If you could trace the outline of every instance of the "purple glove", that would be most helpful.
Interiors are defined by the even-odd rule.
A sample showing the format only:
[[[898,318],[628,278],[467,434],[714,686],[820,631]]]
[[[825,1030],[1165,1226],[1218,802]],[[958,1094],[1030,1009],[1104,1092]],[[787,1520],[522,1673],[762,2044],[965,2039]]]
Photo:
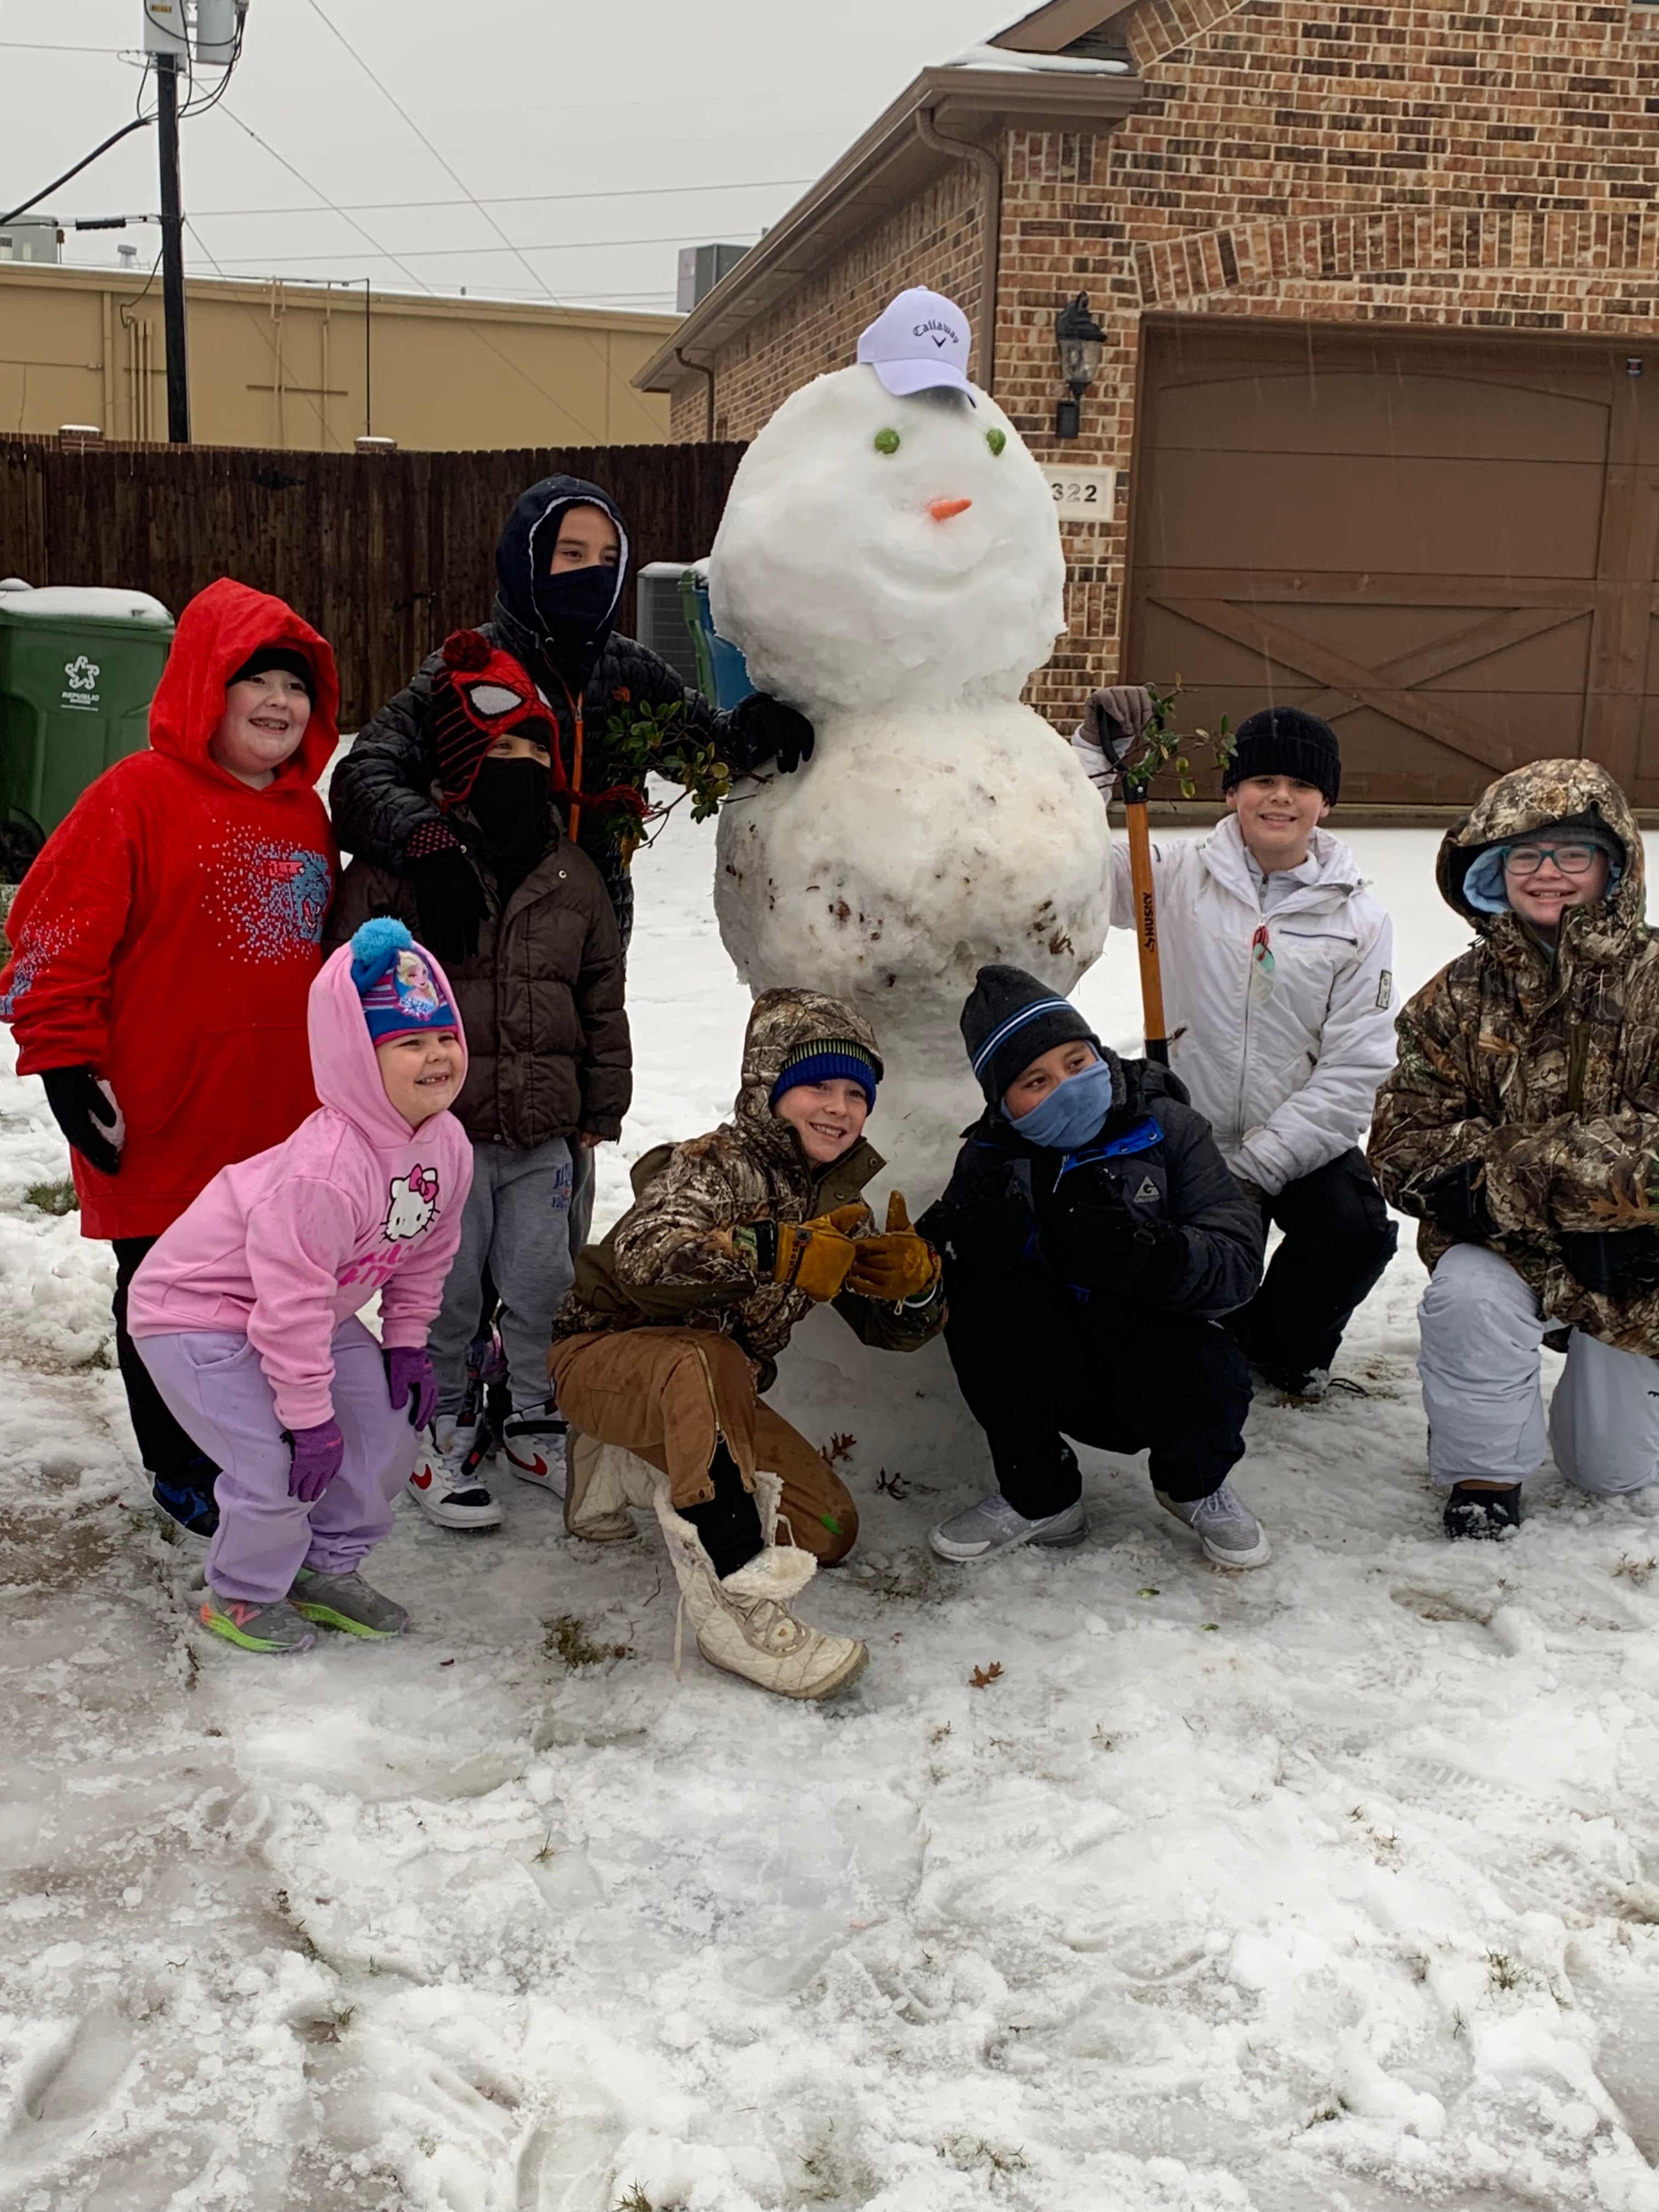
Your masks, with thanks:
[[[341,1468],[343,1453],[343,1438],[337,1423],[331,1418],[323,1424],[289,1432],[292,1458],[289,1487],[289,1494],[309,1504],[316,1502]]]
[[[434,1417],[437,1390],[435,1377],[428,1352],[424,1348],[393,1346],[384,1352],[392,1408],[398,1409],[410,1401],[410,1423],[416,1431],[426,1428]]]

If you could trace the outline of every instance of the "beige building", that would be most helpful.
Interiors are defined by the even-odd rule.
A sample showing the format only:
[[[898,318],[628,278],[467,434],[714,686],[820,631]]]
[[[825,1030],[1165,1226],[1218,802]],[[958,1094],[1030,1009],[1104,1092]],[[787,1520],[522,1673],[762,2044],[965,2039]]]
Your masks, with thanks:
[[[675,437],[750,440],[789,391],[853,360],[859,329],[902,286],[925,283],[957,298],[975,323],[975,375],[1012,416],[1054,483],[1068,561],[1068,633],[1031,690],[1063,729],[1091,684],[1122,676],[1184,683],[1181,726],[1212,727],[1274,697],[1330,718],[1345,746],[1344,797],[1375,805],[1462,805],[1497,772],[1545,751],[1601,758],[1645,807],[1659,802],[1659,5],[1519,0],[1486,13],[1394,0],[1304,11],[1266,0],[1049,0],[984,45],[923,72],[675,329],[639,374],[643,388],[672,395]],[[1100,360],[1066,437],[1056,315],[1080,291],[1101,328]]]
[[[668,399],[635,388],[633,377],[676,328],[678,317],[365,291],[364,286],[190,280],[188,287],[191,428],[198,444],[348,452],[362,434],[394,438],[402,449],[443,450],[656,443],[668,437]],[[0,432],[52,432],[69,422],[95,426],[111,441],[166,438],[165,352],[161,286],[137,274],[22,263],[0,266]]]

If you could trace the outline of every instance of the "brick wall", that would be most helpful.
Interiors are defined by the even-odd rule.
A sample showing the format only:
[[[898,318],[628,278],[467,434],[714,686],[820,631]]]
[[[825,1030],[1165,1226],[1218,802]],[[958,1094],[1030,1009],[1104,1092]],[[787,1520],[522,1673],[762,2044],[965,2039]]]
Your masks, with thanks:
[[[1035,703],[1066,724],[1087,686],[1116,672],[1139,320],[1145,310],[1626,332],[1651,331],[1659,303],[1659,18],[1613,0],[1492,0],[1468,10],[1407,5],[1293,6],[1289,0],[1145,0],[1123,22],[1148,100],[1120,130],[1102,136],[1007,133],[996,394],[1041,457],[1054,456],[1054,313],[1068,294],[1084,289],[1110,337],[1106,362],[1065,459],[1120,471],[1118,519],[1111,527],[1067,530],[1070,633],[1031,687]],[[927,282],[977,311],[979,179],[963,165],[860,240],[717,358],[717,435],[750,438],[781,398],[809,376],[851,360],[857,331],[902,284]],[[701,380],[677,393],[674,436],[703,434]]]

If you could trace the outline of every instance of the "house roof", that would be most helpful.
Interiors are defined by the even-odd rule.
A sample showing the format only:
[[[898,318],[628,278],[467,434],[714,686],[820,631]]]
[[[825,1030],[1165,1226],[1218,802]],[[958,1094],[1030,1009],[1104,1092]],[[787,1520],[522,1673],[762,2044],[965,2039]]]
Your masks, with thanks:
[[[699,366],[753,320],[769,311],[860,232],[915,196],[953,161],[921,142],[915,118],[929,112],[945,135],[981,142],[1003,125],[1075,131],[1109,122],[1139,106],[1146,89],[1127,64],[1117,59],[1083,60],[1060,55],[1060,47],[1118,11],[1103,0],[1054,0],[989,45],[971,48],[953,62],[923,70],[823,178],[803,196],[690,313],[633,378],[641,390],[670,391],[689,374],[683,350]],[[1029,31],[1032,44],[1011,46],[1008,41]],[[1066,33],[1050,44],[1051,30]]]
[[[1047,0],[1047,4],[1039,7],[988,41],[992,46],[1023,52],[1059,52],[1079,37],[1128,12],[1136,0],[1115,0],[1115,5],[1106,0]]]

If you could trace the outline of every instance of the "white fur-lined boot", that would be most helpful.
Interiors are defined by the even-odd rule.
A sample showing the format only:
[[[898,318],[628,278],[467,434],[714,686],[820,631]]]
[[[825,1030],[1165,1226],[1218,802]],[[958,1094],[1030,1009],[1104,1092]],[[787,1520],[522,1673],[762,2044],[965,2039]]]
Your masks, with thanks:
[[[568,1534],[590,1541],[605,1543],[632,1540],[637,1533],[629,1508],[651,1509],[664,1476],[650,1463],[624,1449],[580,1433],[573,1425],[568,1432],[564,1521]]]
[[[778,1545],[775,1537],[782,1484],[775,1474],[758,1472],[755,1494],[765,1542],[763,1551],[725,1580],[720,1580],[695,1527],[674,1510],[666,1482],[659,1479],[655,1504],[681,1593],[682,1610],[690,1613],[700,1650],[709,1662],[781,1696],[819,1700],[834,1695],[854,1683],[868,1661],[868,1649],[862,1642],[813,1629],[795,1618],[790,1607],[817,1568],[815,1557],[791,1543]]]

